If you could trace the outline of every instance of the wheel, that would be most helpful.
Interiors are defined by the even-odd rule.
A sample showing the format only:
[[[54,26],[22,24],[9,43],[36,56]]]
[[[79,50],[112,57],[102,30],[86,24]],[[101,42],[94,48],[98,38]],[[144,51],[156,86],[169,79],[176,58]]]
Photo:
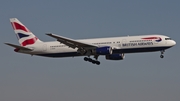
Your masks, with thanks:
[[[95,64],[97,62],[94,60],[92,60],[92,63]]]
[[[88,58],[88,61],[90,62],[94,61],[90,58]]]
[[[84,57],[84,61],[88,61],[88,58],[86,57]]]
[[[100,62],[98,61],[95,62],[97,63],[95,64],[100,65]]]
[[[160,55],[160,58],[164,58],[164,56],[162,55]]]

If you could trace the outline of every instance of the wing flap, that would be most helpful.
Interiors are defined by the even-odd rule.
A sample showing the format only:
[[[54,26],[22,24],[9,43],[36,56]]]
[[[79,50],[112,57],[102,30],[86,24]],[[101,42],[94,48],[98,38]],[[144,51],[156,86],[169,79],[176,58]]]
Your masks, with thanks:
[[[25,50],[32,51],[32,49],[24,47],[17,45],[16,45],[9,43],[5,43],[5,44],[15,48]]]

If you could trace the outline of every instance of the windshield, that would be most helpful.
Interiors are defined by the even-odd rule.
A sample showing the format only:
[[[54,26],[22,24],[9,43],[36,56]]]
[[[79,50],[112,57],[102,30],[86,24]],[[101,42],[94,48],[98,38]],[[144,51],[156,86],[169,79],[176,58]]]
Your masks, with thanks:
[[[165,38],[165,40],[171,40],[171,38]]]

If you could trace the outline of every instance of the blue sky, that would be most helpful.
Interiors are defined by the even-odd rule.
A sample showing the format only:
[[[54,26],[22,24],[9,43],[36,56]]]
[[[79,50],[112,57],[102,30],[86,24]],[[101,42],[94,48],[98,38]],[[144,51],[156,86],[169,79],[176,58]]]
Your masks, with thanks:
[[[15,0],[9,1],[5,0],[1,0],[0,7],[0,24],[1,28],[0,43],[1,50],[0,54],[1,58],[0,67],[0,101],[23,101],[21,100],[29,101],[77,101],[133,101],[154,101],[180,101],[180,66],[179,53],[180,49],[179,44],[180,30],[180,5],[180,0],[153,0],[149,1],[145,0],[90,0],[92,1],[80,0],[75,1],[71,0],[55,0],[51,1],[47,0],[33,0],[27,1]],[[54,39],[45,35],[46,32],[50,32],[74,39],[102,37],[134,35],[161,34],[169,36],[177,42],[176,46],[166,51],[164,60],[159,58],[160,52],[149,53],[127,54],[123,61],[107,61],[103,56],[99,58],[101,65],[97,66],[83,61],[83,57],[67,58],[49,58],[19,54],[14,52],[12,48],[3,44],[5,42],[18,43],[9,21],[11,17],[16,17],[24,24],[40,39],[44,41],[53,41]]]

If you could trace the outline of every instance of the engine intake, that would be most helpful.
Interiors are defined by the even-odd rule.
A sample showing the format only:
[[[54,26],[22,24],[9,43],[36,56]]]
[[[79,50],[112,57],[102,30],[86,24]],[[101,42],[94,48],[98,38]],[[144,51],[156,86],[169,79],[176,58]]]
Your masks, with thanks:
[[[123,60],[125,58],[124,54],[112,54],[110,55],[106,55],[106,59],[109,60]]]

